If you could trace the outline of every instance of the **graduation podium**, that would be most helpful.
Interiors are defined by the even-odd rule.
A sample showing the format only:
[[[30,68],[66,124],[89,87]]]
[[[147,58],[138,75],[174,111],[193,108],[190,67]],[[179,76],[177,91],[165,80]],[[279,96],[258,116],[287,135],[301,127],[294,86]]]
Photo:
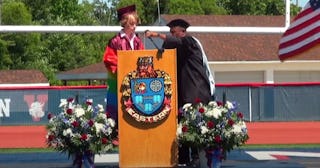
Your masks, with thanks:
[[[119,167],[175,167],[178,162],[178,147],[176,137],[178,108],[177,105],[176,57],[176,49],[165,50],[160,56],[157,50],[146,50],[118,51],[118,73],[117,77],[118,107],[119,141]]]

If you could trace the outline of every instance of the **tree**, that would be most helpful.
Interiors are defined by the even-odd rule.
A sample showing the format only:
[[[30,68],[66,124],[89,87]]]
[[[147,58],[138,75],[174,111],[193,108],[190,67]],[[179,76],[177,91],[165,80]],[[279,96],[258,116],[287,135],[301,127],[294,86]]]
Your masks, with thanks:
[[[33,53],[32,48],[39,46],[40,39],[40,35],[36,33],[21,34],[13,33],[9,33],[5,34],[2,34],[1,39],[3,40],[2,45],[2,52],[8,53],[2,56],[5,60],[1,68],[16,69],[25,68],[25,63],[30,61],[31,62],[37,59]],[[10,25],[28,25],[32,24],[32,19],[31,14],[23,3],[19,2],[4,2],[2,10],[3,8],[2,20],[3,24]]]
[[[9,69],[8,65],[12,65],[13,63],[10,56],[8,49],[7,49],[9,44],[7,44],[9,43],[5,41],[0,39],[0,61],[1,59],[0,65],[0,69]]]
[[[217,3],[225,8],[230,15],[281,15],[285,14],[285,5],[284,1],[274,0],[266,0],[262,1],[258,0],[243,0],[239,1],[229,0],[217,0]],[[296,15],[298,13],[297,9],[297,5],[291,4],[291,11],[292,15]]]
[[[32,16],[25,5],[23,4],[25,3],[17,2],[6,2],[6,0],[3,4],[2,11],[2,24],[7,25],[30,25],[32,22]]]
[[[49,25],[53,24],[56,20],[81,20],[85,16],[78,13],[82,9],[80,5],[78,4],[78,0],[22,0],[22,2],[26,4],[30,10],[34,19],[34,21],[39,23],[43,25]],[[90,13],[90,11],[87,12]]]
[[[210,15],[215,14],[222,15],[227,14],[227,11],[223,8],[218,6],[216,0],[199,0],[201,7],[203,10],[205,15]]]
[[[192,14],[196,14],[200,15],[205,13],[203,9],[202,9],[200,4],[199,1],[187,0],[176,0],[174,1],[169,1],[168,4],[167,8],[168,10],[168,14],[187,14],[191,15]]]
[[[32,15],[33,21],[44,25],[48,24],[48,20],[50,20],[51,1],[52,0],[22,0],[22,1],[28,8]],[[40,9],[42,10],[39,10]]]
[[[95,18],[99,21],[100,25],[112,25],[116,23],[116,21],[114,17],[114,10],[110,7],[108,6],[107,2],[106,2],[102,0],[93,0],[92,4],[89,4],[93,6],[92,7],[91,11],[93,11],[93,14]]]

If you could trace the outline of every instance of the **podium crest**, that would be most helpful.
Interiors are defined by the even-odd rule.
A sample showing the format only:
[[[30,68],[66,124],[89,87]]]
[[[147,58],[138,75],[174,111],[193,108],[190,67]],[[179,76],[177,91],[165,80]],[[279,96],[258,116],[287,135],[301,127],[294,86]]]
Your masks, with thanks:
[[[159,70],[154,70],[153,59],[152,55],[147,57],[139,57],[137,61],[137,69],[127,74],[124,79],[121,86],[122,98],[122,104],[125,109],[136,121],[141,122],[152,123],[160,121],[166,117],[170,113],[171,107],[171,96],[172,92],[171,85],[172,83],[170,77],[166,72]]]

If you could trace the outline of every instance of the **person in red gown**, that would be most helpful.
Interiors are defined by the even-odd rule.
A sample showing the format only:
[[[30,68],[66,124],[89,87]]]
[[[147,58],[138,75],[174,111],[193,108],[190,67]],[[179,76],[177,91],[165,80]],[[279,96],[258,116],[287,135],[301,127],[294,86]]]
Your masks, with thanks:
[[[136,5],[129,5],[131,6],[124,7],[117,10],[118,19],[122,28],[120,32],[116,34],[113,38],[110,39],[106,47],[103,58],[104,63],[108,73],[107,80],[108,87],[107,100],[107,104],[106,108],[107,112],[111,113],[112,118],[117,122],[118,118],[117,93],[117,63],[118,59],[117,52],[119,50],[144,50],[144,45],[141,38],[135,32],[136,27],[141,22],[136,11]]]

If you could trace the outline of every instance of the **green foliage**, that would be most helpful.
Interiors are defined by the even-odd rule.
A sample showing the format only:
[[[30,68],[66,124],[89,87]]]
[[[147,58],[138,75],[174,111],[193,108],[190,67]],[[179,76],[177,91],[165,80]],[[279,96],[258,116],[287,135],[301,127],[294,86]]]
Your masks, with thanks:
[[[187,0],[176,0],[174,1],[169,1],[168,4],[167,8],[169,9],[168,12],[168,14],[190,14],[188,15],[195,14],[204,14],[204,12],[200,5],[199,1]]]
[[[8,65],[12,65],[13,63],[9,54],[9,52],[7,48],[8,46],[8,42],[0,39],[0,66],[1,69],[7,69],[9,68]]]
[[[143,8],[145,15],[142,21],[142,25],[149,25],[151,22],[151,24],[155,23],[158,18],[158,7],[157,0],[144,0],[140,1],[142,2],[144,8]]]
[[[1,20],[2,24],[9,25],[30,25],[32,22],[32,16],[25,5],[26,4],[24,4],[20,2],[12,2],[10,3],[4,3],[2,9],[1,13],[2,17],[1,16],[2,22]]]
[[[216,2],[216,0],[199,0],[201,7],[203,10],[205,15],[219,14],[219,15],[223,14],[227,14],[227,11],[223,8],[218,6]]]
[[[50,16],[51,4],[51,0],[22,0],[22,1],[28,8],[32,15],[33,19],[33,21],[38,22],[42,24],[48,24],[47,21],[48,20]],[[42,10],[39,10],[40,9]]]
[[[107,2],[103,0],[93,0],[93,2],[92,3],[86,2],[82,3],[84,4],[83,12],[88,14],[87,10],[88,11],[94,11],[90,15],[95,18],[100,25],[114,25],[118,23],[118,22],[116,19],[116,11],[112,4],[110,7]],[[85,10],[86,6],[91,6],[91,9],[86,9]]]
[[[266,0],[262,1],[256,0],[243,0],[239,1],[229,0],[217,0],[217,3],[221,6],[227,10],[228,14],[233,15],[284,15],[285,13],[285,3],[284,1],[274,0]],[[292,15],[296,15],[299,11],[299,7],[293,4],[291,4],[291,13]]]
[[[54,33],[46,35],[45,46],[44,48],[46,57],[48,58],[49,64],[52,64],[54,68],[60,71],[63,71],[72,69],[84,66],[85,65],[94,63],[94,60],[90,57],[84,54],[82,51],[86,50],[84,47],[84,42],[81,36],[81,34],[59,33]],[[56,61],[59,60],[58,62]]]

